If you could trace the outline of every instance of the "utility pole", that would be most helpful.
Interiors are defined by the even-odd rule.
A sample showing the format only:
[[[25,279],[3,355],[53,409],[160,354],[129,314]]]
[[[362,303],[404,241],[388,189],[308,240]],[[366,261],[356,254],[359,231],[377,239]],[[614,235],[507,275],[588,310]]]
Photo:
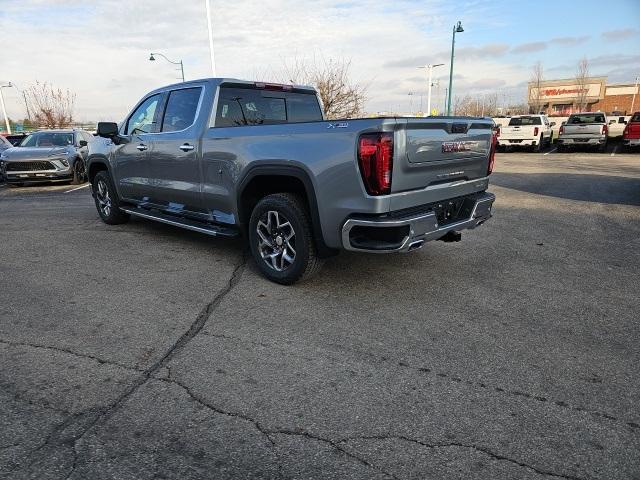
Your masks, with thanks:
[[[452,43],[451,54],[450,73],[448,93],[447,110],[447,115],[450,115],[451,108],[452,92],[452,85],[453,69],[454,61],[455,39],[455,34],[458,33],[465,32],[459,20],[457,24],[453,26]]]
[[[640,76],[636,76],[635,83],[635,87],[632,99],[631,110],[630,114],[632,115],[635,113],[634,110],[636,94],[638,90],[639,80],[640,80]]]
[[[422,68],[428,69],[428,82],[427,105],[427,116],[431,116],[432,94],[433,79],[432,81],[433,68],[444,65],[445,64],[427,64],[429,65],[417,67]]]
[[[211,17],[210,0],[205,0],[206,6],[207,25],[208,27],[209,42],[210,58],[211,62],[212,76],[216,78],[216,69],[214,53],[213,39],[213,35]]]
[[[2,91],[2,88],[8,88],[12,87],[12,85],[10,81],[7,85],[0,85],[0,104],[2,108],[5,123],[7,132],[9,134],[13,133],[12,132],[10,126],[9,120],[7,115],[6,108]]]

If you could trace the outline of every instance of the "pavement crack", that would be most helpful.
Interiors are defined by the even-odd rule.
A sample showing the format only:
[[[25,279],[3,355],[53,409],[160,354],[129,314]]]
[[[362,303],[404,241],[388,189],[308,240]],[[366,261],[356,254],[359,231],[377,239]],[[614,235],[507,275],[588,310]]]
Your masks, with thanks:
[[[279,434],[284,435],[299,436],[314,440],[328,445],[350,458],[391,478],[396,480],[400,480],[400,478],[391,473],[346,449],[339,444],[345,442],[342,440],[337,442],[325,437],[322,437],[301,429],[297,430],[281,429],[276,430],[268,430],[267,432],[272,435]]]
[[[257,420],[245,414],[226,410],[214,405],[198,395],[187,385],[175,379],[161,378],[156,378],[155,380],[174,384],[180,387],[196,402],[206,408],[216,413],[230,417],[240,419],[250,423],[267,439],[275,449],[276,443],[271,436],[277,434],[301,436],[327,444],[348,457],[357,461],[362,464],[367,466],[394,479],[399,478],[366,460],[341,447],[339,443],[327,438],[319,436],[303,430],[279,429],[267,429]],[[279,470],[282,476],[281,466],[279,464]]]
[[[155,373],[169,362],[199,333],[213,312],[223,300],[239,282],[246,265],[246,253],[243,252],[240,262],[236,265],[227,283],[201,311],[189,328],[165,353],[162,357],[146,369],[142,373],[117,399],[107,406],[97,409],[91,409],[69,417],[52,431],[41,445],[32,451],[31,455],[52,443],[57,433],[64,430],[82,415],[90,412],[95,413],[92,417],[84,426],[81,431],[66,443],[72,446],[74,453],[74,463],[67,477],[71,477],[77,467],[79,456],[77,452],[77,444],[89,430],[104,423],[117,411],[119,407],[152,377]],[[33,459],[30,465],[37,460]]]
[[[405,362],[399,361],[397,365],[404,368],[408,368],[426,375],[434,375],[443,380],[447,380],[454,383],[461,384],[490,391],[509,396],[525,398],[540,403],[544,403],[565,409],[624,424],[625,426],[635,430],[640,429],[640,424],[632,421],[627,421],[607,413],[569,404],[568,402],[557,400],[553,400],[543,395],[534,394],[520,390],[504,388],[490,385],[482,381],[466,380],[457,375],[455,375],[432,368],[412,366]],[[388,361],[388,357],[384,357],[382,361]]]
[[[140,372],[144,372],[144,370],[139,369],[116,362],[110,360],[106,360],[93,355],[77,352],[66,348],[26,342],[4,340],[6,339],[0,339],[0,344],[4,344],[13,347],[24,347],[36,349],[49,350],[74,356],[78,358],[89,359],[101,364],[110,365],[118,367],[126,370]]]
[[[501,454],[496,453],[488,448],[475,445],[455,442],[443,443],[429,443],[416,439],[400,435],[373,435],[367,436],[350,437],[340,440],[340,443],[347,443],[354,440],[400,440],[417,444],[426,448],[433,449],[459,448],[470,449],[484,454],[496,460],[508,462],[517,466],[531,470],[536,473],[542,475],[569,480],[584,480],[582,477],[545,470]]]

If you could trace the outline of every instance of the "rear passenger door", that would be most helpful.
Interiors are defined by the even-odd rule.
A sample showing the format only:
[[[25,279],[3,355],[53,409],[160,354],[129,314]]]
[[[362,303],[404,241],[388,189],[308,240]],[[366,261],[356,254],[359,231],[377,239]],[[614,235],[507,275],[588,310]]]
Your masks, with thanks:
[[[147,163],[149,181],[148,202],[166,211],[178,214],[202,214],[200,158],[199,132],[197,126],[197,120],[204,92],[203,85],[177,89],[166,92],[167,97],[158,132],[152,136]]]

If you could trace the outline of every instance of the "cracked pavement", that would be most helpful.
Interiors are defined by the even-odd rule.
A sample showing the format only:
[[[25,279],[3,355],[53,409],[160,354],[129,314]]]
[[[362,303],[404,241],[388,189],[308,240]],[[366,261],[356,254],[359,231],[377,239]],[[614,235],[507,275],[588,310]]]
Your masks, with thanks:
[[[118,227],[102,225],[86,189],[64,195],[62,187],[0,188],[0,479],[222,479],[226,478],[321,479],[640,479],[640,326],[637,321],[640,256],[640,155],[510,153],[498,155],[491,190],[497,194],[494,219],[456,244],[431,243],[415,254],[390,256],[343,254],[328,261],[317,279],[288,288],[266,282],[258,273],[241,242],[220,240],[139,219]]]

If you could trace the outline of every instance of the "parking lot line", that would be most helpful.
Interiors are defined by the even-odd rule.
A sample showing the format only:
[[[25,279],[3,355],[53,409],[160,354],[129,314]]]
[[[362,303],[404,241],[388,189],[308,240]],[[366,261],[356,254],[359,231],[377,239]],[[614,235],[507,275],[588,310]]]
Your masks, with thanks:
[[[68,193],[84,188],[88,187],[90,185],[88,182],[87,184],[71,189],[64,192],[64,193]]]
[[[554,150],[550,150],[550,151],[543,154],[545,156],[550,154],[551,153],[555,152],[558,149],[556,148],[552,149]]]

